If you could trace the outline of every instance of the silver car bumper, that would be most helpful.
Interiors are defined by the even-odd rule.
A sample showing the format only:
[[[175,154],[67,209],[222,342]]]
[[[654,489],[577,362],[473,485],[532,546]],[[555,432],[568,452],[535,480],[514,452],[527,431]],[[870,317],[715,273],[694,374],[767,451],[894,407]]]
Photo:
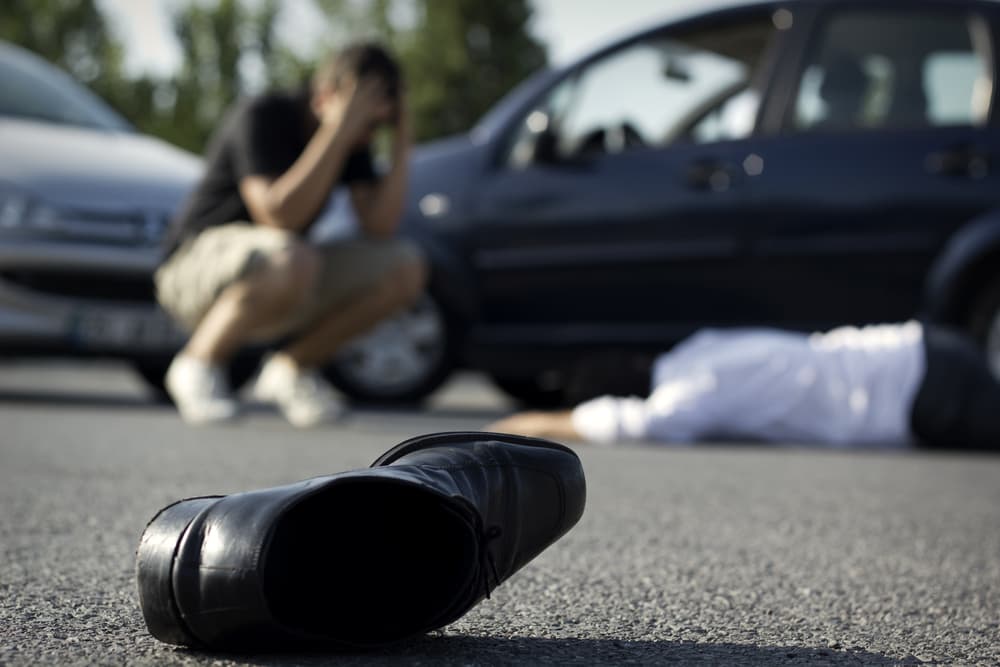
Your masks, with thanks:
[[[5,241],[0,244],[0,351],[7,353],[38,350],[74,354],[111,354],[129,356],[169,353],[181,345],[185,336],[153,301],[150,290],[146,290],[157,262],[156,248],[34,241]]]

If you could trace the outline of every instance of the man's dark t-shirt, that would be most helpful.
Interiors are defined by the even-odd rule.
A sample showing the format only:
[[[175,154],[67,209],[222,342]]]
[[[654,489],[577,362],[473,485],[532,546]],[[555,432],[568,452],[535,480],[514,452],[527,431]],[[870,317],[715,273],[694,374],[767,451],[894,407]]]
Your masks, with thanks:
[[[205,171],[197,187],[188,199],[181,213],[172,223],[165,239],[167,257],[186,240],[213,226],[250,220],[250,215],[239,191],[239,183],[244,177],[254,175],[276,178],[285,173],[301,155],[318,124],[311,112],[307,93],[270,93],[238,103],[226,116],[210,142],[206,158]],[[348,159],[339,180],[345,184],[357,181],[370,181],[376,178],[370,153],[366,148],[353,153]]]

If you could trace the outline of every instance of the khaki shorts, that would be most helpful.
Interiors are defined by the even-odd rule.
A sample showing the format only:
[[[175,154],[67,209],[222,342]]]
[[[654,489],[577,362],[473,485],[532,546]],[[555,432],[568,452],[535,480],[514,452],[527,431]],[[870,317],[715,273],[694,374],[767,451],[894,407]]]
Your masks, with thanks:
[[[284,230],[243,223],[233,223],[210,228],[183,243],[157,271],[154,277],[158,301],[175,319],[190,331],[194,329],[225,288],[265,267],[270,257],[288,250],[301,240],[300,236]],[[286,333],[306,326],[373,284],[395,267],[420,260],[420,251],[412,242],[396,239],[382,241],[358,238],[314,245],[323,258],[316,289],[302,301],[296,312],[289,317]]]

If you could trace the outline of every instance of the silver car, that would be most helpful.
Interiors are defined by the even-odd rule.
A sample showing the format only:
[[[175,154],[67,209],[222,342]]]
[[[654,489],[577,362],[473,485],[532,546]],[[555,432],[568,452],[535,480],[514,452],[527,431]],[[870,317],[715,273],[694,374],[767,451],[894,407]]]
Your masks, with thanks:
[[[161,383],[164,363],[183,341],[182,334],[155,304],[151,277],[160,253],[160,242],[166,223],[196,181],[202,165],[196,156],[138,132],[102,101],[59,70],[24,49],[0,42],[0,354],[7,356],[35,354],[112,356],[129,359],[154,387]]]

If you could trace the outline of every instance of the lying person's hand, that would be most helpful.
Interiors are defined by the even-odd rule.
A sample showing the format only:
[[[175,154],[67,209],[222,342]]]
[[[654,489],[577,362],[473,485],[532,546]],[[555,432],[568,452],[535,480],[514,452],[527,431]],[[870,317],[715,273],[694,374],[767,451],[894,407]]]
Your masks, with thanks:
[[[486,431],[560,440],[579,441],[583,439],[573,426],[571,412],[567,411],[546,412],[538,411],[528,411],[509,416],[484,427]]]

